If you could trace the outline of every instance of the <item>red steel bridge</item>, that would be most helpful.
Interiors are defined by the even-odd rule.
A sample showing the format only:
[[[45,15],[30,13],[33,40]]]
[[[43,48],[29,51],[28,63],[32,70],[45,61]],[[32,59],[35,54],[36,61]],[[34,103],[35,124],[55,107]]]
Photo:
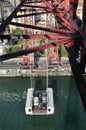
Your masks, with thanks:
[[[77,11],[78,3],[81,1],[77,0],[21,0],[19,4],[17,6],[16,4],[16,0],[14,0],[15,6],[14,10],[5,18],[4,19],[3,7],[5,0],[0,0],[1,16],[1,22],[2,20],[0,27],[0,38],[3,42],[4,39],[7,39],[8,41],[13,38],[22,39],[27,40],[25,39],[54,39],[54,42],[50,42],[47,40],[45,41],[48,42],[43,45],[37,46],[31,46],[33,47],[27,49],[23,48],[23,50],[15,52],[8,54],[4,54],[0,56],[0,61],[2,61],[19,56],[26,55],[37,51],[44,50],[50,48],[54,46],[55,47],[62,44],[65,46],[70,63],[74,76],[76,83],[85,109],[86,111],[86,83],[85,79],[83,75],[85,73],[86,59],[86,2],[85,0],[81,0],[83,4],[82,3],[83,8],[82,6],[83,11],[82,18],[81,20],[77,15]],[[37,26],[33,24],[32,23],[28,24],[25,22],[18,22],[17,18],[24,18],[24,20],[27,16],[30,19],[31,16],[35,16],[45,14],[50,14],[50,13],[54,15],[55,19],[55,20],[58,24],[59,25],[58,28],[53,28],[53,29],[49,27],[48,26],[44,27]],[[6,28],[10,25],[23,28],[25,33],[25,29],[37,30],[41,30],[47,32],[43,34],[36,34],[32,33],[32,30],[30,34],[27,33],[15,35],[7,34],[5,32]],[[78,56],[78,52],[80,52],[80,63],[77,63],[76,59]],[[13,19],[16,19],[17,22],[14,22]],[[56,43],[55,41],[56,38]],[[32,13],[31,11],[32,9]]]

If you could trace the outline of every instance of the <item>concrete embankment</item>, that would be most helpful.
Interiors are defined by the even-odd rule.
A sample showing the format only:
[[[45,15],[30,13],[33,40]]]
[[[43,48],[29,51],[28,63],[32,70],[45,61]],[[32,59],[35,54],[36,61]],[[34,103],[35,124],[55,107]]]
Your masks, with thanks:
[[[26,66],[26,67],[21,65],[20,63],[22,63],[22,59],[12,59],[8,61],[3,62],[0,66],[0,77],[18,77],[16,76],[30,77],[31,75],[34,76],[46,76],[48,70],[48,75],[51,76],[64,76],[68,75],[68,76],[72,75],[72,73],[71,68],[69,63],[65,63],[67,62],[66,61],[68,62],[67,59],[62,59],[62,63],[61,66],[57,65],[55,65],[47,66],[51,69],[46,70],[46,58],[41,57],[38,62],[38,65],[36,69],[30,69],[30,67]]]
[[[18,76],[22,77],[21,76],[25,77],[36,76],[46,76],[48,74],[50,76],[61,76],[59,75],[63,76],[67,76],[68,74],[68,76],[72,75],[72,72],[70,68],[68,69],[48,69],[48,71],[44,69],[30,69],[32,70],[28,69],[15,68],[9,69],[11,68],[7,69],[0,69],[0,77],[18,77],[16,76],[20,77]]]

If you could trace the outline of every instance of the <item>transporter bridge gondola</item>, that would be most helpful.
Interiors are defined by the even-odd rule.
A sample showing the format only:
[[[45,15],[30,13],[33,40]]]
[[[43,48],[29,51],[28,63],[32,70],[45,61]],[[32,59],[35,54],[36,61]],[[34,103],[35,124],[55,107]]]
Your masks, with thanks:
[[[85,73],[86,59],[86,1],[84,0],[40,0],[42,1],[36,0],[22,0],[17,4],[16,5],[16,0],[14,2],[14,7],[11,13],[7,16],[5,11],[6,7],[6,1],[4,0],[0,0],[0,4],[1,10],[0,8],[1,16],[0,14],[1,17],[0,22],[1,20],[0,29],[0,38],[2,41],[6,39],[9,40],[14,39],[12,38],[19,39],[24,39],[23,50],[22,50],[8,54],[4,54],[0,56],[0,61],[3,61],[8,59],[13,58],[31,53],[33,53],[37,51],[44,50],[52,47],[56,47],[62,44],[65,46],[70,63],[74,76],[80,95],[85,109],[86,111],[86,82],[83,75]],[[13,27],[20,27],[24,29],[24,34],[17,34],[15,35],[8,33],[5,32],[7,28],[9,25]],[[26,49],[26,39],[30,40],[33,39],[42,39],[46,40],[45,44],[39,46],[35,46],[33,42],[31,42],[31,47],[30,47]],[[37,26],[37,22],[38,20],[34,22],[34,17],[32,16],[40,16],[44,14],[46,14],[46,26]],[[49,26],[48,21],[49,21],[47,16],[51,14],[55,19],[55,25],[58,25],[54,27]],[[82,19],[80,19],[77,15],[79,4],[82,9]],[[27,21],[26,17],[27,18],[31,19],[31,22],[25,22]],[[35,30],[39,30],[40,33],[38,34],[35,33]],[[27,33],[27,30],[29,30],[29,33]]]

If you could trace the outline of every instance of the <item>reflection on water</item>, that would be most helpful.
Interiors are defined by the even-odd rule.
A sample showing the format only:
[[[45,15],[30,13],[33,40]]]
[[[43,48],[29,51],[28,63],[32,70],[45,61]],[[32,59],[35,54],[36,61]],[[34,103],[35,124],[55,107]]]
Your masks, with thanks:
[[[14,92],[8,93],[10,92],[0,92],[0,101],[11,101],[12,102],[17,101],[21,101],[21,100],[26,98],[26,95],[27,91],[23,91],[22,95],[21,93]]]
[[[77,88],[74,80],[73,77],[66,77],[62,76],[64,77],[49,77],[49,87],[52,87],[53,89],[54,94],[55,112],[53,115],[45,116],[29,116],[25,115],[25,109],[26,97],[27,89],[31,87],[29,78],[22,78],[24,77],[18,78],[0,78],[0,130],[86,130],[86,114],[83,107]],[[39,77],[35,78],[35,87],[36,89],[40,89],[45,88],[46,84],[45,77]]]

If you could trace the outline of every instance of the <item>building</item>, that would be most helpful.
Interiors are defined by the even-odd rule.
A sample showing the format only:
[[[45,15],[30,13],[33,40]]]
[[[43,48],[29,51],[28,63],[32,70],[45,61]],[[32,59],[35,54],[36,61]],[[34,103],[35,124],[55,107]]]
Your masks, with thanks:
[[[83,0],[79,0],[79,2],[77,10],[77,17],[78,15],[80,19],[82,19],[82,15],[83,11],[82,13],[83,7]]]

